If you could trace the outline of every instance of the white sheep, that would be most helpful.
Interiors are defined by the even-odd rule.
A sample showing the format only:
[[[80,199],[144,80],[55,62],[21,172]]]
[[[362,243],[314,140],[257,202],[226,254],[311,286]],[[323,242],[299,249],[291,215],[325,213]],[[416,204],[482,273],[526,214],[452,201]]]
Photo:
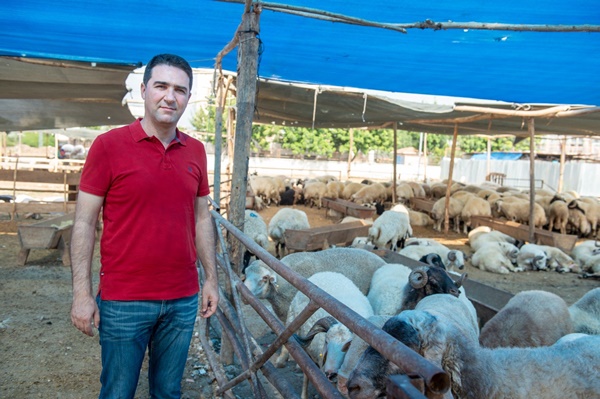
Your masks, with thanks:
[[[468,229],[471,225],[471,216],[480,216],[491,217],[491,208],[489,203],[484,199],[474,196],[470,196],[464,204],[461,213],[461,219],[463,222],[463,230],[464,234],[468,234]]]
[[[369,243],[373,243],[374,246],[381,249],[385,248],[394,251],[398,248],[398,243],[401,242],[412,235],[412,230],[409,219],[408,214],[392,211],[386,211],[374,221],[372,226],[368,231]]]
[[[581,209],[585,215],[590,225],[592,235],[595,236],[600,218],[600,203],[597,199],[589,197],[581,197],[578,199],[572,200],[568,205],[568,207],[573,209],[576,208]]]
[[[501,348],[491,349],[481,347],[474,334],[465,333],[466,317],[461,320],[456,309],[436,302],[436,307],[422,308],[404,312],[385,323],[384,329],[435,365],[444,369],[450,375],[451,393],[454,398],[519,399],[552,399],[600,397],[600,380],[597,373],[600,368],[600,336],[590,336],[561,342],[550,346],[531,348]],[[399,373],[398,367],[389,362],[382,362],[380,354],[370,348],[363,354],[358,366],[351,375],[347,385],[351,399],[380,397],[383,393],[384,376]]]
[[[272,178],[267,176],[251,176],[248,180],[250,186],[256,196],[260,197],[266,205],[271,205],[271,203],[279,204],[280,198],[279,186],[279,182]]]
[[[345,186],[343,182],[337,181],[331,181],[327,183],[326,187],[326,191],[324,195],[326,197],[336,199],[341,197],[343,190]]]
[[[418,226],[425,227],[433,224],[433,221],[431,217],[427,214],[423,212],[408,210],[409,214],[409,218],[411,226]]]
[[[354,194],[364,187],[367,185],[365,185],[360,183],[352,182],[346,182],[346,184],[344,188],[340,197],[343,199],[350,200],[353,194]]]
[[[504,242],[487,242],[478,249],[471,257],[471,265],[482,270],[502,274],[507,274],[511,272],[516,272],[523,270],[514,266],[513,263],[516,263],[517,257],[519,253],[519,249],[514,245]]]
[[[351,343],[353,336],[352,332],[347,327],[336,320],[325,310],[320,308],[308,318],[298,331],[297,338],[303,346],[307,348],[307,352],[316,363],[322,363],[321,368],[330,381],[336,382],[338,371],[344,360],[345,355]],[[338,301],[365,318],[373,316],[373,310],[365,295],[361,293],[351,280],[339,273],[331,272],[320,272],[311,276],[308,280],[326,292]],[[304,309],[310,301],[306,295],[298,290],[290,305],[286,325],[290,324]],[[281,353],[274,363],[278,367],[283,367],[288,360],[289,354],[286,348],[282,347]],[[302,398],[307,398],[307,393],[306,389],[307,379],[305,375]]]
[[[256,212],[252,210],[245,210],[245,215],[243,231],[248,236],[259,245],[266,250],[269,250],[269,241],[268,237],[267,226],[263,218]],[[246,250],[243,262],[244,268],[248,266],[251,256],[253,255],[250,251]]]
[[[547,257],[547,265],[550,270],[561,272],[573,272],[578,273],[582,270],[575,260],[558,248],[552,246],[542,245],[538,246],[546,253]]]
[[[464,336],[473,341],[478,341],[479,331],[477,323],[473,322],[471,311],[463,300],[447,294],[439,294],[426,297],[419,302],[414,310],[406,310],[388,320],[383,326],[383,330],[397,338],[409,332],[414,330],[413,323],[408,318],[413,315],[425,313],[431,317],[457,325],[456,329]],[[396,374],[404,374],[412,370],[402,370],[384,357],[372,347],[368,347],[359,360],[357,365],[350,374],[347,384],[349,397],[353,399],[368,399],[385,397],[386,381],[388,376]],[[407,339],[404,344],[419,353],[419,348],[411,346]],[[425,332],[429,330],[427,325]]]
[[[373,184],[369,185],[362,188],[357,192],[351,196],[352,201],[358,204],[362,204],[376,202],[383,202],[387,199],[386,188],[382,184],[378,183]]]
[[[555,228],[562,234],[566,234],[566,230],[569,218],[569,211],[568,206],[564,199],[558,196],[554,196],[550,201],[548,212],[548,230],[552,232]]]
[[[583,268],[589,259],[593,256],[600,253],[600,241],[591,240],[587,240],[577,244],[572,250],[571,253],[573,259]]]
[[[396,200],[401,203],[408,203],[410,199],[414,197],[414,192],[411,186],[407,183],[399,183],[396,188]]]
[[[375,313],[381,315],[394,315],[404,309],[413,309],[420,300],[427,296],[440,293],[447,293],[456,296],[460,296],[460,289],[466,275],[462,275],[455,283],[443,267],[432,264],[411,269],[401,264],[386,264],[377,270],[373,275],[370,288],[367,297],[372,305]]]
[[[461,200],[451,197],[450,198],[448,208],[449,221],[454,221],[454,230],[458,233],[459,231],[461,212],[463,208],[464,204]],[[446,197],[444,196],[435,202],[432,208],[431,215],[434,222],[433,228],[437,231],[441,231],[441,225],[445,218],[445,205]]]
[[[592,228],[588,219],[585,214],[585,211],[576,204],[578,202],[572,201],[569,205],[568,230],[572,233],[576,234],[582,237],[585,237],[591,234]],[[569,206],[574,203],[573,207]]]
[[[519,253],[517,257],[517,264],[521,269],[526,270],[547,270],[548,268],[547,261],[548,257],[546,253],[542,247],[536,244],[525,244],[519,249]]]
[[[373,273],[380,267],[386,263],[382,258],[366,250],[355,248],[333,248],[317,252],[300,252],[287,255],[280,261],[297,273],[307,278],[316,273],[325,271],[338,272],[352,280],[362,293],[366,295],[369,289]],[[262,261],[255,261],[245,270],[245,285],[254,295],[261,299],[267,299],[271,304],[276,314],[280,320],[286,320],[289,306],[297,290],[293,285],[276,273]]]
[[[479,340],[481,345],[488,348],[507,347],[527,347],[548,346],[553,344],[563,336],[573,332],[573,326],[567,305],[563,299],[557,295],[546,291],[537,290],[521,291],[510,299],[506,305],[484,325],[481,331]]]
[[[600,335],[600,286],[589,291],[576,302],[568,308],[570,315],[573,325],[573,332],[578,333]]]
[[[506,234],[496,230],[492,231],[489,227],[485,226],[480,226],[468,233],[468,240],[469,244],[474,251],[476,251],[482,246],[486,243],[491,242],[506,242],[518,247],[521,243],[516,239]]]
[[[318,209],[321,209],[322,205],[322,198],[324,197],[327,190],[327,187],[325,183],[318,181],[314,181],[306,184],[303,191],[305,202],[311,206],[309,207],[317,206]]]
[[[597,254],[593,255],[587,259],[582,268],[583,272],[582,277],[586,278],[593,277],[600,277],[600,252],[597,252]]]
[[[307,215],[303,211],[291,208],[281,208],[270,220],[268,227],[268,231],[269,237],[275,242],[276,256],[278,257],[282,256],[285,251],[285,231],[289,229],[294,230],[308,229],[310,227]]]
[[[452,250],[442,244],[430,240],[426,245],[406,245],[405,247],[398,251],[399,254],[415,260],[420,260],[422,257],[434,252],[440,256],[447,270],[452,270],[453,268],[461,270],[464,269],[464,253],[459,250]]]
[[[509,220],[529,225],[530,205],[529,201],[520,199],[512,203],[505,198],[495,202],[497,211],[502,213]],[[546,214],[542,206],[534,202],[534,227],[542,228],[547,222]]]

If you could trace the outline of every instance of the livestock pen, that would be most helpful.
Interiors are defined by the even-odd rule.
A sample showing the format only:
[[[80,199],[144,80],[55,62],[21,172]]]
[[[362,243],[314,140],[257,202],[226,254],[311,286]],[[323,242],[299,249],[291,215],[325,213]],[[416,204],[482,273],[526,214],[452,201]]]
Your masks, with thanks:
[[[341,394],[299,344],[292,334],[319,308],[324,309],[391,361],[406,370],[411,370],[407,374],[390,379],[389,397],[404,398],[440,398],[448,391],[450,384],[449,376],[441,369],[431,364],[388,334],[354,312],[281,262],[253,241],[216,211],[212,211],[219,243],[217,259],[221,274],[222,298],[215,318],[219,325],[211,325],[212,321],[200,320],[200,339],[218,385],[217,394],[230,398],[235,397],[232,390],[247,381],[255,398],[272,397],[267,390],[273,389],[286,398],[300,398],[290,381],[286,380],[269,360],[280,347],[285,346],[294,359],[311,382],[320,396],[324,398],[343,398]],[[225,235],[238,241],[288,282],[310,299],[309,305],[290,323],[286,326],[256,297],[252,294],[232,268]],[[263,348],[249,331],[242,310],[242,302],[249,304],[275,334],[275,338]],[[510,295],[491,295],[497,303],[488,305],[490,291],[485,286],[472,283],[472,288],[479,298],[475,303],[483,318],[488,319],[509,299]],[[211,332],[221,331],[221,351],[229,344],[241,366],[241,372],[232,378],[228,378],[225,367],[219,360],[219,355],[223,360],[223,354],[214,349],[211,343]],[[397,254],[380,254],[386,256],[400,257],[403,263],[413,267],[423,265]],[[269,382],[270,387],[265,385],[259,373]]]

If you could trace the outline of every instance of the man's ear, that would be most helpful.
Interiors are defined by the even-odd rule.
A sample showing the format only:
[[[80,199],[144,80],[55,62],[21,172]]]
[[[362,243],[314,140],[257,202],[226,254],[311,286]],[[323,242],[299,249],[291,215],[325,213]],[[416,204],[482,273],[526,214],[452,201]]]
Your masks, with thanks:
[[[140,87],[141,95],[142,99],[145,99],[145,88],[146,90],[144,83],[141,83]]]

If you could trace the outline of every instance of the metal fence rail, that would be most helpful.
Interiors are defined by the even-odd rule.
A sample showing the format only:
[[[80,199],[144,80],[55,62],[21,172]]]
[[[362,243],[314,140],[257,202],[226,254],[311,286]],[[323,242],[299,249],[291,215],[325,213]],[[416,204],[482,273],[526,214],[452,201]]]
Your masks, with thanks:
[[[405,370],[410,370],[412,386],[421,386],[421,392],[417,389],[406,390],[398,385],[394,392],[405,392],[399,397],[414,398],[423,398],[423,392],[429,398],[439,398],[449,389],[450,381],[447,374],[365,319],[275,258],[217,212],[212,209],[211,213],[215,222],[220,248],[217,260],[219,266],[225,273],[225,286],[216,318],[240,361],[243,371],[231,380],[227,380],[221,364],[218,363],[216,353],[209,344],[208,333],[208,325],[200,330],[201,340],[219,386],[218,394],[233,398],[231,390],[244,381],[250,381],[255,398],[265,397],[266,393],[256,374],[260,370],[277,391],[286,398],[295,398],[300,397],[268,360],[283,344],[322,397],[339,399],[343,397],[309,356],[300,346],[292,335],[319,307],[324,309],[391,361]],[[247,248],[293,286],[310,298],[309,304],[287,327],[263,305],[247,288],[239,277],[233,272],[229,259],[224,232],[238,240]],[[277,335],[275,339],[266,350],[262,351],[246,327],[242,313],[240,296],[251,306]]]

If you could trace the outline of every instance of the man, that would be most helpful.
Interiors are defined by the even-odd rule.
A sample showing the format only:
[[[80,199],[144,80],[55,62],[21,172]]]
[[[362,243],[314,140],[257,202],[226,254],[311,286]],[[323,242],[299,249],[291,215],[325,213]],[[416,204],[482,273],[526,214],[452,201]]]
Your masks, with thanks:
[[[180,398],[181,383],[198,307],[199,284],[196,260],[200,260],[205,272],[205,281],[202,291],[201,316],[207,318],[215,312],[218,300],[214,228],[207,201],[209,191],[206,154],[202,143],[179,131],[176,126],[189,101],[193,77],[191,67],[182,57],[162,53],[154,57],[146,67],[141,90],[145,111],[144,117],[127,126],[117,128],[97,137],[89,151],[81,179],[71,243],[73,286],[72,323],[85,334],[93,336],[93,327],[98,327],[102,354],[102,365],[100,398],[134,398],[146,348],[149,354],[148,380],[151,398]],[[95,228],[101,208],[104,227],[100,245],[101,255],[100,281],[96,297],[92,290],[91,266],[95,241]]]

